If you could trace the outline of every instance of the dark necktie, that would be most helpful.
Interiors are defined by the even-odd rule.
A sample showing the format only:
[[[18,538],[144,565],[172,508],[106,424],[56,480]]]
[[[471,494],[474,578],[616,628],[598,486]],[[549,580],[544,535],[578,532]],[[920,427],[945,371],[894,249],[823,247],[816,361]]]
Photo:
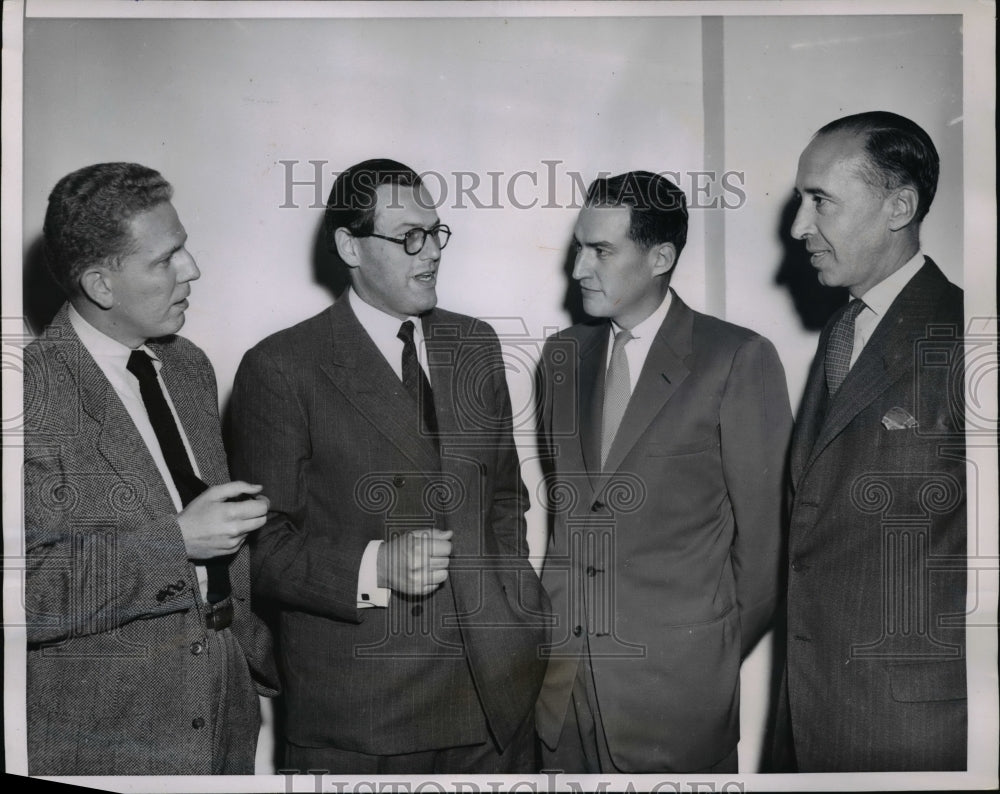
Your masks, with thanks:
[[[853,299],[845,308],[835,323],[828,339],[825,357],[825,373],[829,394],[831,398],[836,394],[849,372],[854,343],[855,322],[858,315],[865,307],[864,302],[859,299]]]
[[[175,420],[161,388],[157,373],[149,356],[141,350],[132,350],[126,368],[138,379],[142,399],[168,468],[183,505],[187,506],[194,498],[207,489],[207,485],[195,475],[190,459],[184,446]],[[208,601],[213,604],[222,600],[231,593],[228,573],[228,557],[221,557],[205,563],[208,575]]]
[[[601,462],[603,467],[627,407],[631,394],[631,386],[628,360],[625,351],[625,345],[634,338],[629,330],[620,330],[615,336],[609,366],[606,374],[601,442]]]
[[[408,320],[401,324],[397,337],[403,342],[402,365],[402,379],[404,386],[421,410],[421,431],[430,435],[436,445],[438,430],[433,395],[430,384],[418,360],[414,338],[414,323]]]

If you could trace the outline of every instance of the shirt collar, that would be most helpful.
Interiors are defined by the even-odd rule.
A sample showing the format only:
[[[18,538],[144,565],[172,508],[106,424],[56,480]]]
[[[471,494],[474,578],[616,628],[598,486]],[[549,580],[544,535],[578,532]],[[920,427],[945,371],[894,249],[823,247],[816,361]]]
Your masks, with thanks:
[[[631,330],[632,338],[635,339],[652,338],[660,328],[664,321],[672,301],[672,290],[668,289],[667,292],[658,308],[648,317],[639,323]],[[616,335],[623,329],[617,323],[612,320],[611,323],[612,329],[612,333]]]
[[[909,281],[913,278],[924,263],[923,253],[919,251],[901,267],[866,292],[860,298],[868,308],[878,316],[883,316]]]
[[[69,320],[74,330],[89,353],[96,359],[113,362],[124,371],[131,353],[132,349],[102,332],[86,320],[70,302],[68,312]],[[141,344],[138,349],[147,353],[159,369],[160,362],[156,354],[145,344]]]
[[[401,320],[365,302],[350,286],[348,292],[348,300],[359,322],[372,339],[381,347],[381,341],[395,341],[402,324],[406,320]],[[413,322],[415,329],[414,337],[416,342],[423,339],[422,323],[419,317],[411,316],[405,318]]]

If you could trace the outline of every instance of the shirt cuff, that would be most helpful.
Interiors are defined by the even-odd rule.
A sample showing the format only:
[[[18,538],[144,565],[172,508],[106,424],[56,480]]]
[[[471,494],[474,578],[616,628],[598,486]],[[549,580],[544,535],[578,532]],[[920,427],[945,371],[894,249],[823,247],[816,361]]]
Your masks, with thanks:
[[[378,551],[384,541],[374,540],[369,542],[363,554],[359,570],[357,594],[357,608],[383,607],[388,607],[391,589],[377,586],[378,578],[377,563]]]

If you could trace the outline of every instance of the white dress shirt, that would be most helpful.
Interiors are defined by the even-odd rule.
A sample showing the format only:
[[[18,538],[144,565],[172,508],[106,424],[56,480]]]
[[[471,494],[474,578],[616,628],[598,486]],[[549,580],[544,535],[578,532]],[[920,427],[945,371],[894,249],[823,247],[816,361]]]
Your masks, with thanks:
[[[919,250],[916,255],[905,264],[885,279],[869,289],[864,295],[858,297],[866,304],[856,318],[854,332],[854,345],[849,367],[853,367],[863,349],[895,299],[924,264],[924,256]]]
[[[402,382],[402,358],[404,343],[397,336],[403,321],[376,308],[366,302],[350,287],[346,296],[355,315],[364,329],[400,380]],[[358,608],[388,607],[391,589],[378,587],[377,562],[378,552],[384,541],[374,540],[367,543],[359,568],[356,602]],[[427,362],[426,348],[421,320],[417,317],[407,317],[414,325],[414,342],[419,363],[430,383],[430,374]]]
[[[672,301],[672,293],[668,290],[663,300],[659,306],[651,315],[631,329],[632,337],[624,348],[629,368],[630,392],[634,392],[636,386],[646,359],[656,336],[666,317]],[[615,334],[623,329],[612,320],[605,368],[609,365]]]
[[[153,460],[179,514],[183,508],[183,503],[175,485],[142,398],[138,379],[126,368],[132,349],[105,334],[93,326],[70,304],[69,311],[69,320],[84,347],[88,351],[108,380],[133,422]],[[201,476],[191,447],[165,384],[159,377],[158,382],[172,414],[186,452],[195,474]],[[195,565],[202,597],[207,597],[207,571],[203,565]],[[148,346],[144,344],[138,347],[151,358],[158,375],[163,364]]]

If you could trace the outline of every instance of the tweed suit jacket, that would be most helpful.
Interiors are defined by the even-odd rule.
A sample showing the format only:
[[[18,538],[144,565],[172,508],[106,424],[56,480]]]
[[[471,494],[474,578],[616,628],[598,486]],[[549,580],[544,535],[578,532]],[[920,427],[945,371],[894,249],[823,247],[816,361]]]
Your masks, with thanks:
[[[954,770],[966,768],[966,669],[964,619],[966,596],[966,511],[963,366],[963,294],[928,257],[888,310],[832,401],[824,377],[825,350],[835,316],[823,333],[809,376],[792,445],[793,507],[789,542],[787,691],[795,753],[800,771]]]
[[[546,599],[527,557],[524,517],[527,501],[512,435],[511,409],[497,337],[487,324],[437,308],[426,314],[423,324],[440,436],[440,450],[420,431],[416,406],[343,297],[321,314],[265,339],[246,354],[237,373],[233,395],[234,471],[263,484],[273,512],[251,548],[255,592],[280,608],[280,658],[286,697],[287,739],[304,747],[332,747],[380,756],[492,741],[502,749],[530,715],[544,668],[536,647],[546,639]],[[425,599],[392,593],[388,608],[357,609],[358,573],[363,552],[370,540],[388,540],[393,533],[432,527],[454,531],[448,580]]]
[[[213,732],[193,726],[193,719],[210,715],[211,693],[207,654],[194,653],[206,636],[204,608],[194,567],[187,557],[174,506],[160,474],[123,404],[73,329],[64,305],[44,334],[28,346],[24,353],[26,594],[28,755],[30,775],[210,774]],[[190,442],[203,480],[212,486],[229,480],[221,441],[214,373],[204,353],[182,337],[169,337],[149,344],[162,362],[161,374]],[[277,681],[268,631],[250,610],[249,553],[244,546],[229,565],[234,607],[232,629],[261,694],[274,695]],[[247,687],[248,710],[259,721],[256,692]]]
[[[783,486],[791,419],[783,369],[772,344],[756,333],[689,309],[674,292],[670,309],[654,340],[602,471],[600,441],[609,322],[579,324],[547,340],[542,359],[544,437],[554,464],[550,502],[555,524],[542,576],[557,619],[545,682],[538,702],[536,723],[541,739],[554,750],[560,736],[586,638],[608,747],[616,767],[627,772],[689,771],[705,768],[728,756],[739,739],[739,673],[741,659],[767,629],[780,588]]]

